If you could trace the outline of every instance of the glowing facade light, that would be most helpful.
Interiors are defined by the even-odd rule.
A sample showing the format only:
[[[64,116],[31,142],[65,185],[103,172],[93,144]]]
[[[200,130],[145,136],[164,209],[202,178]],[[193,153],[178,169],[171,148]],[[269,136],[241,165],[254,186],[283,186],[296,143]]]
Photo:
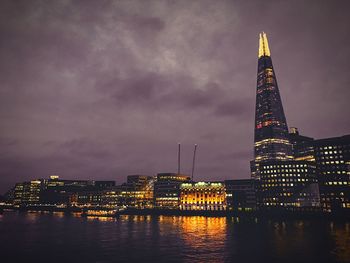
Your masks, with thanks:
[[[259,177],[259,163],[266,161],[284,161],[293,160],[293,154],[292,145],[289,140],[287,123],[284,112],[276,77],[273,66],[266,34],[263,32],[259,34],[259,53],[257,79],[256,100],[254,147],[254,159],[251,163],[251,171],[252,177],[258,179]]]
[[[199,182],[197,183],[185,183],[181,184],[180,189],[180,209],[183,210],[226,210],[226,191],[224,183],[206,182]]]
[[[263,56],[270,56],[270,51],[267,38],[266,33],[263,32],[259,34],[259,54],[258,56],[259,58]]]

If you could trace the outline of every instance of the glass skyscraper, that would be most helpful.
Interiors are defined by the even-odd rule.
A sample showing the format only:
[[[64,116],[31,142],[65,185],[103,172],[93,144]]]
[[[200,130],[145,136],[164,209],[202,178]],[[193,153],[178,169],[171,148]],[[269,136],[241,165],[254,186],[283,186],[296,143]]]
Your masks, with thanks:
[[[257,204],[259,207],[297,209],[312,208],[310,209],[319,208],[319,195],[315,164],[306,160],[295,160],[293,154],[293,145],[289,136],[287,123],[283,108],[276,77],[273,66],[270,51],[266,34],[264,32],[259,35],[258,70],[257,77],[256,102],[254,136],[254,159],[251,163],[252,178],[256,179],[257,195]]]
[[[289,160],[293,159],[292,154],[292,147],[288,139],[288,129],[279,91],[276,77],[273,66],[269,48],[267,38],[265,33],[261,33],[259,41],[258,71],[257,76],[256,104],[255,119],[255,153],[254,157],[256,162],[264,161],[283,160]]]
[[[263,161],[287,161],[293,159],[292,146],[288,138],[288,128],[284,112],[278,87],[277,81],[272,62],[270,51],[266,34],[264,32],[259,35],[258,71],[257,76],[256,105],[255,118],[254,151],[254,159],[251,163],[252,177],[257,179],[259,176],[259,163]]]

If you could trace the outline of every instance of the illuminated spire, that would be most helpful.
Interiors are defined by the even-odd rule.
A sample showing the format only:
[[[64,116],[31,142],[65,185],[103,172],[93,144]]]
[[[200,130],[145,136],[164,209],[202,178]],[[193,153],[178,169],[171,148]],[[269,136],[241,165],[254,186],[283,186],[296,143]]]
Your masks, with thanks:
[[[267,39],[266,33],[263,32],[259,34],[259,58],[263,56],[270,56],[270,52],[268,44],[268,40]]]

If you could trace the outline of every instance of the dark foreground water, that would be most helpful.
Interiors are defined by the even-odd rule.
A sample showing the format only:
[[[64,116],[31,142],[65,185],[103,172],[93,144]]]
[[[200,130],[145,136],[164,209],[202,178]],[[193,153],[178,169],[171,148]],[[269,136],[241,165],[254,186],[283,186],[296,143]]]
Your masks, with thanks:
[[[350,262],[350,223],[326,221],[292,220],[267,220],[222,218],[167,216],[122,216],[118,219],[106,218],[82,218],[78,216],[65,216],[59,213],[52,214],[7,212],[0,216],[0,262],[295,262]]]

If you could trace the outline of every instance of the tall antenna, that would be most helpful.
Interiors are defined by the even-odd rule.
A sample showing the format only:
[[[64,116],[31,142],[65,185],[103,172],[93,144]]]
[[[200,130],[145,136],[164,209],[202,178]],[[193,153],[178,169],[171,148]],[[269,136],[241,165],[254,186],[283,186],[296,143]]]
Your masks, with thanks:
[[[178,174],[180,174],[180,159],[181,161],[180,157],[181,149],[181,145],[182,144],[178,143]]]
[[[193,160],[192,167],[191,180],[193,181],[194,174],[195,162],[196,152],[197,148],[197,144],[195,144],[194,149]]]

